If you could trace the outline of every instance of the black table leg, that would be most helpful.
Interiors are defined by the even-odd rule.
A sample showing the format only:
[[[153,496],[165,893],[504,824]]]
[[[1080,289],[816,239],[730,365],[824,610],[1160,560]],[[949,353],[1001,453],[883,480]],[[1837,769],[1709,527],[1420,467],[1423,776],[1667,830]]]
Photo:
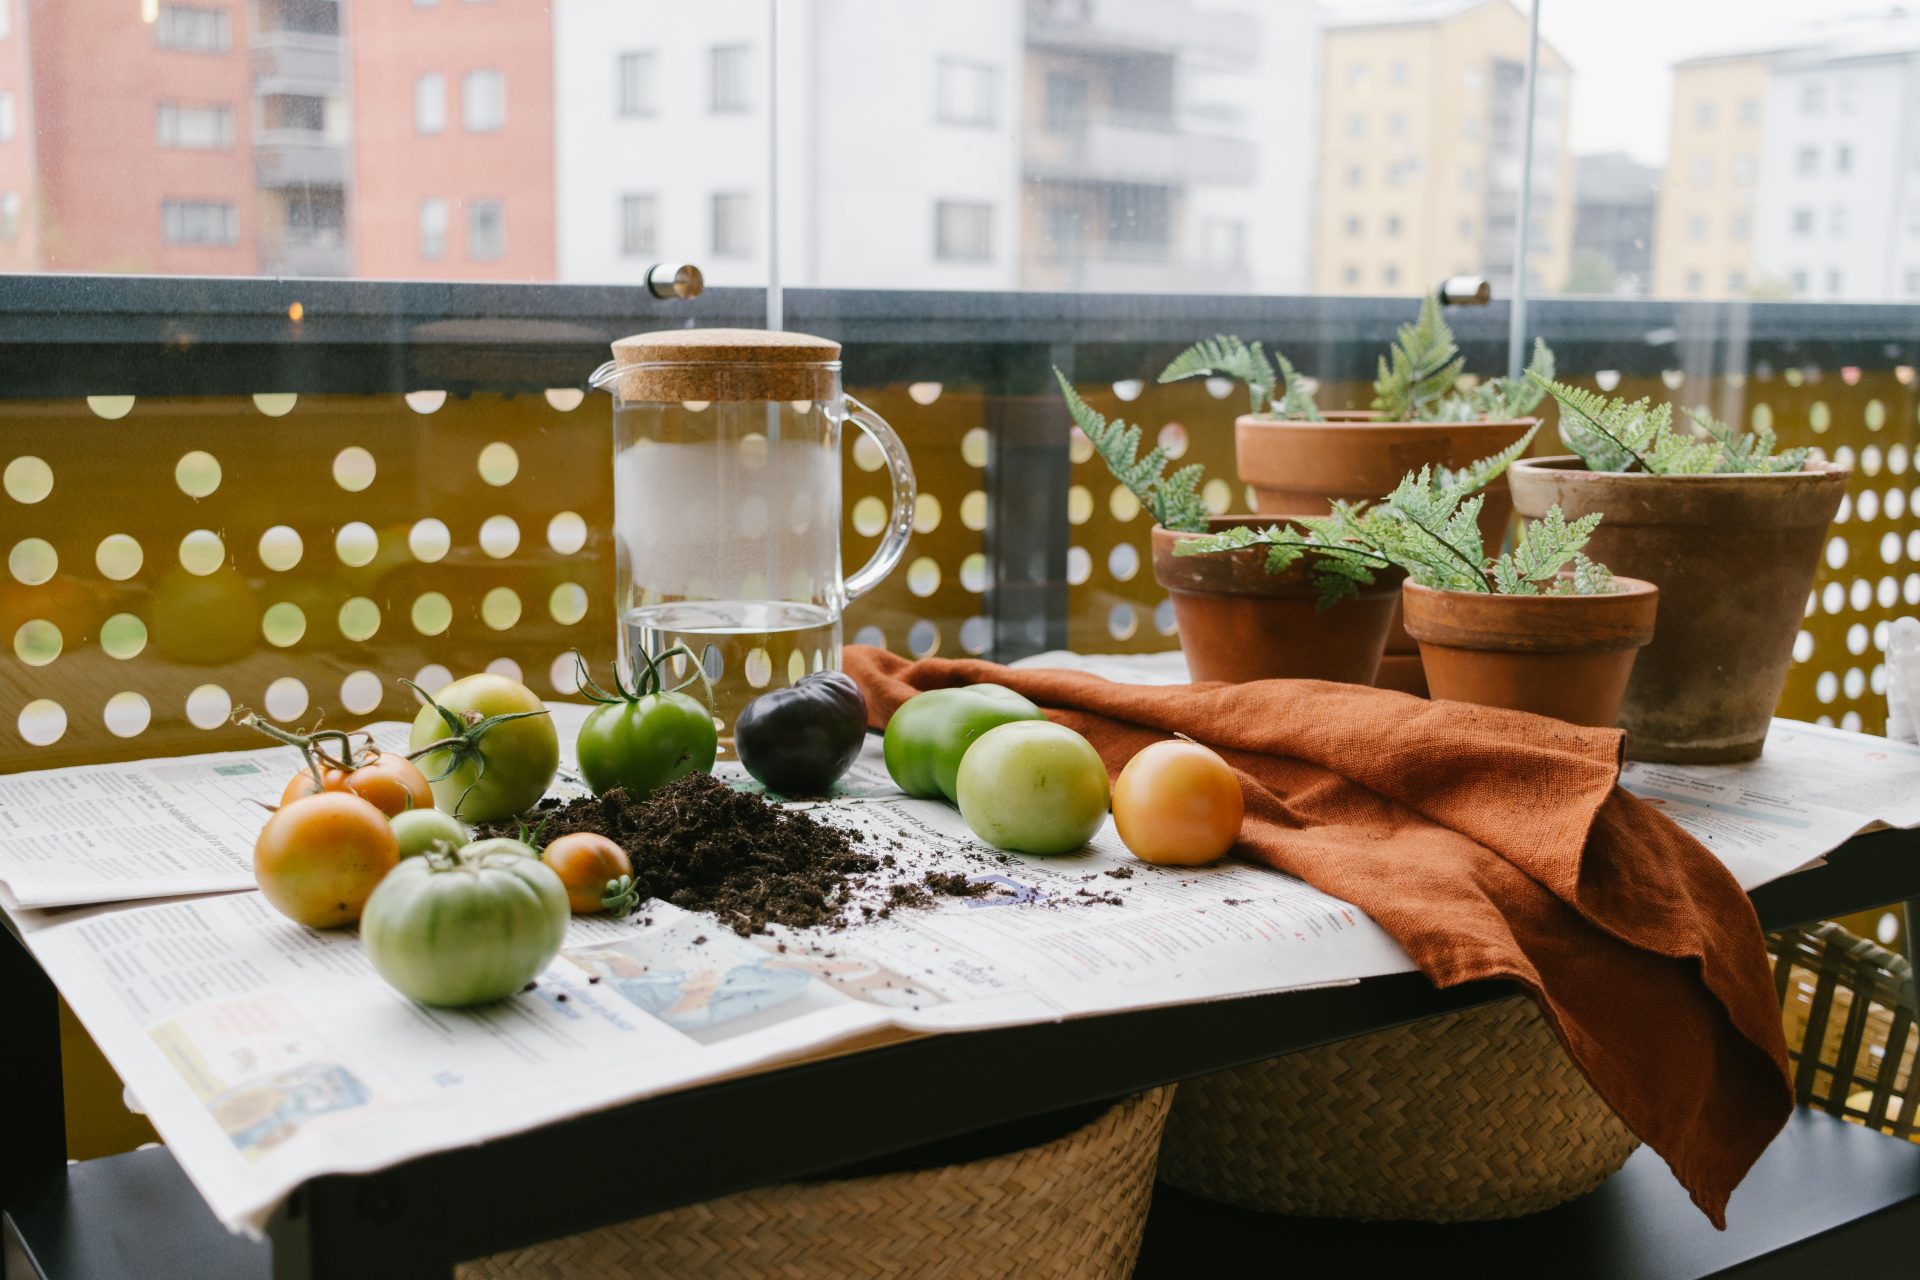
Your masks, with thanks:
[[[0,1098],[5,1099],[5,1116],[0,1121],[0,1209],[16,1203],[23,1194],[65,1169],[66,1142],[57,992],[23,944],[10,932],[0,927],[0,1025],[7,1033],[4,1049],[0,1049]]]

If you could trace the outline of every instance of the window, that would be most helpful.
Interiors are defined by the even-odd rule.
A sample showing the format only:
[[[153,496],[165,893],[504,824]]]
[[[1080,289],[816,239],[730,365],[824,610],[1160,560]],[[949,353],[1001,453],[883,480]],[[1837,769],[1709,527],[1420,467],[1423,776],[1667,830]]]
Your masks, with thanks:
[[[1360,278],[1360,270],[1358,266],[1352,264],[1348,264],[1342,267],[1342,283],[1348,285],[1358,285]]]
[[[417,8],[429,8],[434,7],[438,4],[438,0],[412,0],[413,6]]]
[[[309,245],[330,246],[342,244],[345,224],[345,192],[341,186],[307,185],[289,193],[286,209],[286,237],[289,242]]]
[[[1695,104],[1694,118],[1696,127],[1702,129],[1711,128],[1715,121],[1715,104],[1710,101],[1701,101]]]
[[[1466,117],[1461,122],[1461,137],[1471,140],[1476,140],[1480,138],[1482,132],[1480,119],[1476,117]]]
[[[489,69],[468,71],[463,80],[462,93],[463,128],[468,132],[496,132],[504,126],[506,111],[504,77],[501,71]]]
[[[503,201],[496,198],[472,200],[467,207],[467,255],[470,260],[491,261],[504,257],[506,245]]]
[[[19,193],[15,191],[8,191],[0,195],[0,242],[12,243],[17,240],[19,232],[21,201]],[[7,0],[0,0],[0,11],[4,11]],[[0,26],[4,26],[4,20],[0,20]]]
[[[200,200],[169,200],[162,202],[163,241],[168,244],[198,246],[228,246],[238,242],[239,224],[236,206],[227,202]]]
[[[10,142],[14,138],[16,126],[14,96],[11,92],[0,93],[0,143]],[[0,0],[1,5],[6,0]]]
[[[1851,171],[1852,152],[1850,145],[1844,143],[1836,145],[1834,157],[1834,170],[1838,173],[1846,173]]]
[[[1742,154],[1735,157],[1732,164],[1732,176],[1736,185],[1742,187],[1750,187],[1754,185],[1757,175],[1757,165],[1754,155]]]
[[[1407,119],[1403,113],[1396,112],[1390,114],[1388,118],[1388,132],[1391,137],[1404,137],[1407,129]]]
[[[1801,268],[1796,268],[1790,272],[1790,280],[1793,292],[1797,295],[1805,295],[1809,288],[1809,279],[1808,272]]]
[[[1829,268],[1826,279],[1827,291],[1831,296],[1840,296],[1844,291],[1844,277],[1842,271],[1838,268]]]
[[[1363,187],[1365,171],[1363,167],[1358,165],[1348,166],[1346,173],[1346,184],[1351,190]]]
[[[1388,78],[1391,84],[1397,86],[1404,86],[1409,82],[1410,74],[1410,68],[1408,62],[1397,60],[1389,64]]]
[[[439,134],[444,130],[446,119],[445,84],[443,75],[439,73],[429,73],[417,77],[415,82],[414,109],[416,132],[425,135]]]
[[[1703,215],[1693,215],[1688,220],[1688,235],[1690,239],[1697,241],[1705,241],[1708,236],[1708,219]]]
[[[1354,139],[1364,139],[1367,134],[1367,121],[1365,115],[1358,113],[1349,114],[1346,127],[1347,137]]]
[[[1825,98],[1824,85],[1815,82],[1806,84],[1801,87],[1799,99],[1800,110],[1805,114],[1812,115],[1820,114],[1824,109]]]
[[[1206,265],[1229,267],[1242,266],[1245,261],[1245,224],[1239,220],[1219,219],[1207,219],[1201,223],[1201,258]]]
[[[1815,146],[1803,146],[1797,151],[1796,166],[1797,172],[1803,175],[1809,175],[1818,173],[1819,148]]]
[[[1362,233],[1362,219],[1356,215],[1348,215],[1344,221],[1344,232],[1350,238],[1358,238]]]
[[[1357,63],[1349,66],[1347,72],[1347,82],[1349,87],[1358,88],[1367,86],[1371,80],[1371,69],[1369,65]]]
[[[1398,215],[1389,215],[1385,218],[1383,226],[1384,234],[1388,237],[1398,237],[1402,230],[1402,218]]]
[[[261,123],[268,129],[315,133],[325,133],[327,100],[313,95],[289,94],[270,94],[261,99]]]
[[[620,199],[621,234],[620,239],[620,251],[624,256],[649,255],[658,251],[658,197],[648,194],[624,194]]]
[[[716,257],[747,258],[752,252],[751,197],[743,193],[717,193],[712,198],[711,250]]]
[[[990,128],[996,125],[998,117],[997,105],[999,78],[998,69],[990,65],[953,59],[943,59],[938,63],[936,117],[939,122],[955,125]]]
[[[1393,287],[1398,285],[1400,281],[1400,270],[1398,266],[1390,264],[1382,269],[1382,284],[1388,287]]]
[[[1814,221],[1814,214],[1812,209],[1807,207],[1793,209],[1791,225],[1793,233],[1797,235],[1808,235],[1813,231]]]
[[[1046,130],[1056,133],[1076,133],[1085,128],[1089,99],[1089,86],[1087,80],[1080,76],[1050,70],[1046,75],[1044,117]]]
[[[986,262],[991,260],[991,206],[983,203],[938,201],[935,210],[935,256],[939,261]]]
[[[1691,163],[1690,172],[1692,185],[1697,188],[1704,188],[1712,185],[1713,165],[1710,157],[1695,157]]]
[[[1461,171],[1461,190],[1471,193],[1477,190],[1478,177],[1476,169],[1472,166],[1465,166]]]
[[[420,202],[418,214],[418,240],[419,256],[425,261],[441,261],[447,256],[447,240],[450,222],[448,201],[443,198],[428,198]]]
[[[1738,242],[1744,242],[1750,237],[1751,229],[1751,215],[1742,211],[1730,215],[1728,223],[1728,233],[1731,240]]]
[[[11,18],[11,6],[12,0],[0,0],[0,38],[4,38],[10,32]]]
[[[1463,69],[1461,79],[1463,88],[1470,92],[1477,91],[1482,87],[1483,79],[1481,70],[1476,67],[1468,67]]]
[[[162,102],[157,110],[157,140],[159,145],[166,148],[193,150],[213,150],[230,148],[234,141],[233,113],[230,107],[222,105],[185,105]]]
[[[714,47],[710,53],[710,110],[716,113],[744,112],[750,109],[748,65],[749,46],[741,45]]]
[[[1458,224],[1458,236],[1464,240],[1471,240],[1474,235],[1474,223],[1471,217],[1460,217]]]
[[[1910,269],[1905,272],[1904,289],[1909,296],[1920,295],[1920,269]]]
[[[231,48],[230,16],[225,9],[179,4],[161,4],[154,20],[154,43],[156,48],[172,51],[203,53],[223,53]]]
[[[1848,233],[1848,207],[1844,205],[1835,205],[1830,209],[1829,228],[1831,236],[1837,239],[1845,237]]]
[[[1746,292],[1746,276],[1743,271],[1735,270],[1729,272],[1727,279],[1727,290],[1730,295],[1739,296]]]
[[[617,114],[627,118],[650,116],[655,113],[655,55],[650,52],[630,52],[619,55],[617,62]]]
[[[1739,105],[1739,122],[1744,127],[1755,127],[1760,123],[1761,113],[1761,104],[1758,98],[1744,98]]]
[[[1698,271],[1687,272],[1685,287],[1687,294],[1699,294],[1704,292],[1704,275]]]

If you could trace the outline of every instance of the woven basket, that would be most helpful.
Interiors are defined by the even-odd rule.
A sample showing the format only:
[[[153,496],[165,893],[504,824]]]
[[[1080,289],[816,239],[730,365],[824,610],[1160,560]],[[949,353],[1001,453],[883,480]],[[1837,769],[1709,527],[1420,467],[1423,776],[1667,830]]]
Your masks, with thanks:
[[[1831,922],[1782,932],[1768,936],[1798,1101],[1907,1140],[1920,1141],[1920,1107],[1909,1105],[1920,1077],[1920,1002],[1916,998],[1911,966],[1904,958]]]
[[[631,1277],[823,1277],[862,1276],[1059,1280],[1127,1277],[1132,1271],[1150,1203],[1157,1147],[1174,1090],[1165,1087],[1129,1098],[1061,1137],[1011,1153],[913,1171],[772,1186],[640,1218],[624,1224],[497,1255],[457,1268],[459,1280],[627,1280]]]
[[[1443,1222],[1514,1217],[1549,1208],[1589,1192],[1620,1167],[1639,1143],[1573,1067],[1530,999],[1517,997],[1181,1083],[1166,1131],[1159,1174],[1168,1184],[1199,1196],[1261,1211],[1354,1219],[1408,1219]]]

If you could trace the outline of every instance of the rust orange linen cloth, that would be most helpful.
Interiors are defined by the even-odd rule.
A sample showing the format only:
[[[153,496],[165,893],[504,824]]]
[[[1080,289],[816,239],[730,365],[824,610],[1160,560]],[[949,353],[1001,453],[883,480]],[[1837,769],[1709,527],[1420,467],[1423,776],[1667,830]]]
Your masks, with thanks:
[[[1285,871],[1360,908],[1387,930],[1438,987],[1489,977],[1515,980],[1535,998],[1567,1052],[1602,1097],[1668,1164],[1702,1211],[1720,1228],[1730,1193],[1783,1125],[1793,1105],[1781,1019],[1757,918],[1743,890],[1715,857],[1664,815],[1617,786],[1624,735],[1521,713],[1312,680],[1146,687],[1117,683],[1077,671],[1010,668],[979,660],[907,659],[875,648],[848,646],[844,666],[865,691],[875,729],[917,691],[987,681],[1012,687],[1091,740],[1114,774],[1139,749],[1178,731],[1214,748],[1240,773],[1247,815],[1236,853]]]

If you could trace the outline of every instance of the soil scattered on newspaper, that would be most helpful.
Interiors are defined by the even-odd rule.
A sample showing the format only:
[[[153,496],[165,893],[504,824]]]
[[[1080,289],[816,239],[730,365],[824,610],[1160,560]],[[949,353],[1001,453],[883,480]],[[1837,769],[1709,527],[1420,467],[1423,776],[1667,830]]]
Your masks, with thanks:
[[[954,872],[928,872],[920,880],[894,884],[887,872],[899,865],[891,854],[876,855],[857,848],[853,833],[814,818],[809,811],[784,808],[695,772],[633,802],[622,789],[566,802],[544,801],[535,814],[541,843],[581,830],[604,835],[628,851],[640,897],[662,900],[688,910],[710,912],[741,936],[766,932],[773,922],[795,928],[844,928],[849,906],[859,906],[862,919],[884,918],[898,908],[931,906],[936,896],[980,897],[996,892],[998,886]],[[499,828],[475,833],[514,835],[515,829]]]

